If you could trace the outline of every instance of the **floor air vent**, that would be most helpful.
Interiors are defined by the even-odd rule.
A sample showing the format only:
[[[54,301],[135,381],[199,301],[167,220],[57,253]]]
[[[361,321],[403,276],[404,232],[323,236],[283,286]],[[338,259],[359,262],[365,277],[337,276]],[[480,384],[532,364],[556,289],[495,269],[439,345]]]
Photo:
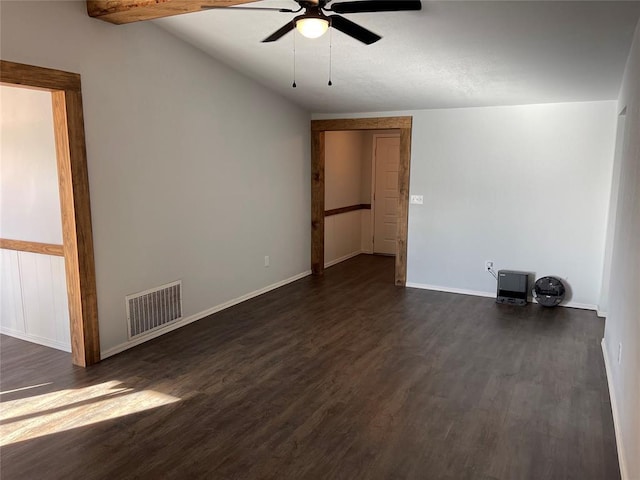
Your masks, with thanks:
[[[182,289],[181,281],[177,281],[166,285],[135,294],[126,297],[127,317],[129,328],[129,338],[133,338],[147,333],[165,326],[168,324],[180,319],[182,316]]]

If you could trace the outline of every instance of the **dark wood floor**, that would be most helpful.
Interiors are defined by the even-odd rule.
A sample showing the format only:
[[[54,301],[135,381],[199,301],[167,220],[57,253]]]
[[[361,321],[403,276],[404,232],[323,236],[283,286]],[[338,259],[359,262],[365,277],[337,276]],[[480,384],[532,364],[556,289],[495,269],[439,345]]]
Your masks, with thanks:
[[[604,324],[593,312],[564,308],[499,306],[491,299],[394,287],[392,258],[360,256],[327,270],[324,278],[306,278],[139,346],[85,370],[70,366],[69,355],[2,336],[2,420],[1,479],[450,479],[552,479],[607,480],[620,479],[609,399],[600,345]]]

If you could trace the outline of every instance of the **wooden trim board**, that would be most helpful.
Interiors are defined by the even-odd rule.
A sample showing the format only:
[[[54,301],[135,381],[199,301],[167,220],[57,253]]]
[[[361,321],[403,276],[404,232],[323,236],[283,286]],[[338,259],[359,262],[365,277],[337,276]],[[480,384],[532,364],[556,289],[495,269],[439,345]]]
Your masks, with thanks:
[[[311,240],[311,269],[313,275],[322,275],[324,270],[324,237],[325,233],[324,229],[325,181],[325,131],[312,131],[311,137],[312,149],[311,158],[312,162],[311,175],[311,194],[312,198],[311,205],[311,219],[312,225]]]
[[[338,119],[318,120],[312,120],[312,131],[333,131],[356,130],[373,130],[396,129],[401,129],[406,128],[411,129],[412,125],[412,117],[375,117],[371,118]]]
[[[89,190],[80,76],[72,73],[0,60],[0,80],[2,84],[49,90],[52,94],[55,138],[62,219],[63,241],[71,334],[72,360],[75,365],[87,366],[100,361],[100,352],[95,271]]]
[[[202,5],[221,7],[227,7],[240,4],[251,3],[258,0],[87,0],[87,13],[91,17],[115,24],[123,24],[160,18],[181,14],[202,11]]]
[[[32,66],[0,60],[0,80],[2,84],[12,86],[24,86],[32,89],[76,91],[80,91],[81,86],[80,75],[73,73],[56,70],[48,68]]]
[[[0,249],[5,249],[39,254],[59,256],[64,256],[63,245],[52,244],[19,240],[8,239],[0,238]]]
[[[371,208],[371,204],[359,204],[355,205],[328,210],[324,212],[325,219],[327,217],[336,215],[364,209],[369,211]]]
[[[312,185],[311,192],[312,196],[311,205],[311,267],[314,275],[322,275],[324,270],[324,239],[325,145],[325,131],[366,130],[395,129],[400,130],[400,159],[398,185],[399,198],[398,211],[397,249],[395,269],[395,285],[400,286],[406,286],[409,188],[411,150],[412,117],[386,117],[343,119],[315,120],[311,121],[311,137]]]
[[[408,227],[409,195],[410,160],[411,154],[411,128],[402,128],[400,131],[400,154],[398,184],[398,205],[397,246],[395,262],[395,283],[399,286],[405,286],[407,273],[407,249]]]

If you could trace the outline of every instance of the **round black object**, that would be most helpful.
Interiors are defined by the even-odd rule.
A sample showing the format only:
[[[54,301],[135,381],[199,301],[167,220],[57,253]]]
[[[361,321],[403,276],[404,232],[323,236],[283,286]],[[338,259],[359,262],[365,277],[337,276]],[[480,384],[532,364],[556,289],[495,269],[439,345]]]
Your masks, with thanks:
[[[555,277],[547,276],[539,279],[534,283],[533,296],[540,305],[547,307],[552,307],[556,306],[562,302],[564,298],[566,290],[564,285],[561,280]]]

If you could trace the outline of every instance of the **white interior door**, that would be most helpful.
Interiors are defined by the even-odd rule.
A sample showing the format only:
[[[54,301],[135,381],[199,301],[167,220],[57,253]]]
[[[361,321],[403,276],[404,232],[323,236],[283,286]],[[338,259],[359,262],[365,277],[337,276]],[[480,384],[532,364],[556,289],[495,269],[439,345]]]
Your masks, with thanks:
[[[374,212],[374,234],[373,249],[374,253],[396,255],[398,196],[398,176],[400,149],[400,137],[376,136],[375,147],[375,182],[373,208]]]

